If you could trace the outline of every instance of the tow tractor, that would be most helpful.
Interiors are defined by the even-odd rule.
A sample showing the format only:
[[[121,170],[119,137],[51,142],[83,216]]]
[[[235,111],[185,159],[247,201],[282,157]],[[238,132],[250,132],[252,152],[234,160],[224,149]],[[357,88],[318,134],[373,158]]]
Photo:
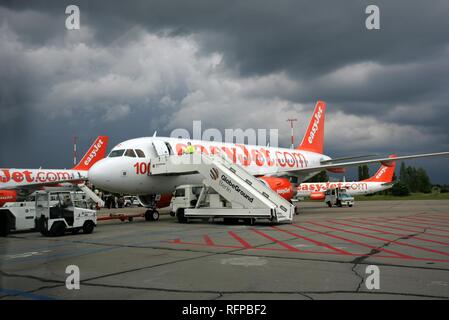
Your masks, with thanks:
[[[10,232],[23,231],[32,231],[35,227],[35,204],[35,192],[26,198],[25,201],[19,202],[11,202],[5,203],[3,207],[0,210],[0,236],[7,236]],[[54,199],[50,199],[50,204],[55,204],[58,202]]]
[[[76,234],[81,230],[86,234],[92,233],[97,223],[96,211],[89,208],[88,201],[78,193],[71,191],[40,191],[36,193],[36,218],[35,222],[36,228],[43,236],[62,236],[68,231]]]
[[[332,188],[334,189],[330,189],[326,190],[325,195],[325,203],[330,207],[334,206],[332,205],[336,205],[339,207],[346,205],[351,208],[354,204],[354,198],[348,194],[347,189],[343,188]]]

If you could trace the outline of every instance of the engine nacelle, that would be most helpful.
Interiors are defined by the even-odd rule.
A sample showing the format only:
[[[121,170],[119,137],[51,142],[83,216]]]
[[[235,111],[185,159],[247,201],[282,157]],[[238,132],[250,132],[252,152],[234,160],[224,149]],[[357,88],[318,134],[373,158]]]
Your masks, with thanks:
[[[17,192],[13,190],[0,190],[0,207],[2,207],[5,203],[10,202],[16,202],[17,200]]]
[[[172,194],[163,194],[161,195],[143,195],[137,196],[138,199],[142,206],[149,208],[155,208],[153,207],[160,208],[167,207],[170,203],[172,196]]]
[[[310,199],[313,200],[321,200],[321,201],[325,199],[325,194],[322,192],[312,192],[310,195]]]
[[[282,197],[288,201],[292,201],[291,200],[294,194],[294,189],[291,183],[288,179],[284,178],[270,177],[263,176],[258,179],[263,182],[263,183],[274,191]]]

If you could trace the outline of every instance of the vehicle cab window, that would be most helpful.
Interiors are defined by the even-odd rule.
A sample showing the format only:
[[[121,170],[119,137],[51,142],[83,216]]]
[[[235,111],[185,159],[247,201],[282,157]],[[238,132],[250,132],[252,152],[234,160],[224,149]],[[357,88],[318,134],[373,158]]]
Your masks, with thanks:
[[[175,197],[184,197],[185,195],[185,189],[177,189],[175,192]]]
[[[125,153],[125,156],[130,157],[134,157],[135,159],[136,155],[133,149],[127,149]]]
[[[113,157],[120,157],[124,155],[122,154],[126,151],[124,149],[120,149],[118,150],[112,150],[109,155],[108,157],[112,158]]]
[[[141,158],[145,158],[145,155],[143,151],[139,149],[135,149],[135,151],[138,157]]]

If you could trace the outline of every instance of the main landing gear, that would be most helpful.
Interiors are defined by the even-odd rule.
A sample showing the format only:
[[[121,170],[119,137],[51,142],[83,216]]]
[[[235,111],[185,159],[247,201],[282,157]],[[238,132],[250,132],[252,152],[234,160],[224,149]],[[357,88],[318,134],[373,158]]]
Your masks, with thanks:
[[[156,209],[150,208],[152,209],[148,209],[145,213],[145,220],[148,221],[155,221],[159,220],[159,213]]]

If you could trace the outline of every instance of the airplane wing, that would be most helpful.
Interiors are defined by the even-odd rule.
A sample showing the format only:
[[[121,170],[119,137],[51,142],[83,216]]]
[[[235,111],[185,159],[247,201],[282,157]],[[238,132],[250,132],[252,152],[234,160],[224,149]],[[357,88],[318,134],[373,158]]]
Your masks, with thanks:
[[[288,173],[299,174],[309,173],[316,172],[323,170],[351,167],[367,164],[380,163],[388,163],[392,161],[392,158],[386,157],[388,158],[382,158],[354,161],[320,165],[301,168],[283,168],[283,171]],[[431,157],[444,156],[449,156],[449,152],[440,152],[438,153],[418,154],[414,155],[404,156],[399,156],[394,159],[394,161],[398,161],[412,159]]]

